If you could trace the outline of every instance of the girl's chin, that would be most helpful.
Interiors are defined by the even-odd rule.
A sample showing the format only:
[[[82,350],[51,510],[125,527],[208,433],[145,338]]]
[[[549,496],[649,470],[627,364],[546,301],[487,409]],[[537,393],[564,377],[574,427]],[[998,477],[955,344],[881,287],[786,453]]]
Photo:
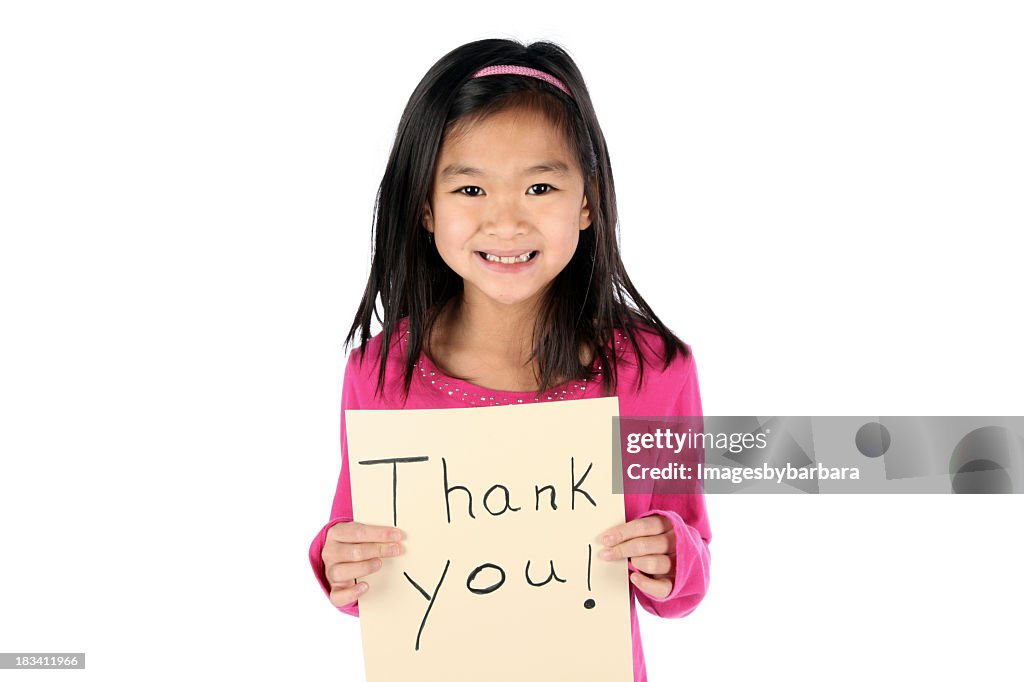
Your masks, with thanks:
[[[512,291],[505,289],[500,289],[472,287],[476,290],[471,293],[467,290],[465,298],[466,303],[471,306],[482,304],[489,306],[501,306],[509,309],[532,308],[540,301],[542,291],[533,289]]]

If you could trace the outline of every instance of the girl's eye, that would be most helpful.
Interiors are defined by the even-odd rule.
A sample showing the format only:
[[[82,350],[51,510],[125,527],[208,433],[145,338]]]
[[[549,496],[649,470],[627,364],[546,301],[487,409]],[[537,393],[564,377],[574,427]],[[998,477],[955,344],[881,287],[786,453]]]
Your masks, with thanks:
[[[480,196],[483,192],[481,188],[476,186],[465,186],[467,187],[462,187],[455,191],[466,196],[473,197]]]
[[[531,185],[528,191],[528,194],[541,195],[549,193],[554,189],[551,185],[544,183],[537,184]]]

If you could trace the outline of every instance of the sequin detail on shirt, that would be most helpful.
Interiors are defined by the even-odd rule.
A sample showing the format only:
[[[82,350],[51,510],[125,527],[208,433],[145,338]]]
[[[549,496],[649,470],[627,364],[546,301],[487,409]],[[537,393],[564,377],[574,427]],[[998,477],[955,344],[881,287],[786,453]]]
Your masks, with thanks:
[[[601,364],[597,365],[593,378],[577,380],[561,385],[540,396],[536,396],[529,392],[503,391],[490,392],[481,386],[472,391],[461,386],[473,386],[464,380],[453,380],[435,367],[426,357],[422,355],[415,365],[420,376],[427,386],[469,406],[483,406],[517,404],[578,399],[585,395],[590,384],[601,381],[603,368]],[[616,329],[615,336],[616,354],[625,336]],[[407,329],[402,331],[403,340],[408,333]]]

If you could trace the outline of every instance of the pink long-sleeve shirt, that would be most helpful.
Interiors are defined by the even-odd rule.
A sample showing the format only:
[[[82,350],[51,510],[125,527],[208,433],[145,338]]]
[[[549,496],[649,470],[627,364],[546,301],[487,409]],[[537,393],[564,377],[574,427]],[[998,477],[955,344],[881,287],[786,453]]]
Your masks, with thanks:
[[[403,403],[401,385],[406,349],[407,319],[402,319],[389,354],[385,390],[381,396],[376,396],[377,364],[382,338],[379,334],[368,342],[366,363],[359,364],[359,348],[349,355],[343,384],[341,424],[341,470],[329,520],[312,541],[308,554],[314,573],[326,595],[331,595],[322,555],[328,529],[336,523],[353,520],[347,441],[345,431],[345,409],[428,409],[485,406],[534,402],[535,393],[490,390],[444,375],[423,353],[417,362],[408,400]],[[629,583],[634,682],[645,682],[647,677],[635,602],[652,614],[667,618],[681,618],[694,610],[706,593],[709,582],[709,544],[711,533],[702,494],[663,494],[623,494],[626,521],[659,513],[671,522],[676,540],[676,559],[673,589],[666,598],[654,598]],[[663,368],[663,342],[655,333],[645,330],[640,333],[640,346],[644,354],[644,382],[638,393],[635,351],[621,332],[615,334],[615,351],[618,356],[618,385],[619,413],[621,417],[702,416],[697,374],[692,354],[685,359],[677,355],[667,368]],[[585,382],[574,381],[551,390],[540,400],[585,399],[603,397],[599,379]],[[347,614],[358,616],[358,602],[337,608]]]

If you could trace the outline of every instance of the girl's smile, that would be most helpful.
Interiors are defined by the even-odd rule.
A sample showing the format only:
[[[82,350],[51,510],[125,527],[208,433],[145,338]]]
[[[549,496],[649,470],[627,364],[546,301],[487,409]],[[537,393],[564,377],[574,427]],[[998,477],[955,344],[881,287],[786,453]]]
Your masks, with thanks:
[[[506,273],[518,273],[530,267],[536,261],[539,254],[539,250],[522,251],[513,255],[504,255],[505,250],[490,250],[486,252],[480,251],[476,252],[488,269],[495,272]]]

